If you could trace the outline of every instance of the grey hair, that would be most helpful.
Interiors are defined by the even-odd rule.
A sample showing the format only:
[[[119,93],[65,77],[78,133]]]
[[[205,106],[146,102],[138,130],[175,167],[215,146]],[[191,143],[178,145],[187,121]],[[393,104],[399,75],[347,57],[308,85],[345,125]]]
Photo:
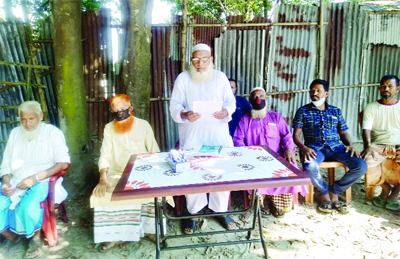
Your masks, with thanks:
[[[30,109],[35,110],[35,111],[39,116],[42,112],[42,111],[40,103],[36,101],[26,101],[22,103],[21,104],[18,108],[18,115],[21,116],[21,112],[23,111],[32,110]]]

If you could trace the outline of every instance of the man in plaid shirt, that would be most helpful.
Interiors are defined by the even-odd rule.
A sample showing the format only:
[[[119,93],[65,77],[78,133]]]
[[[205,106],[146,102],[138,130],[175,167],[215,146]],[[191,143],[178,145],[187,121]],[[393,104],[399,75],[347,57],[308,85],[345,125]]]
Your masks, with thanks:
[[[367,165],[353,146],[351,139],[347,131],[348,127],[339,108],[328,104],[326,101],[329,93],[329,86],[328,81],[317,79],[311,83],[309,92],[312,102],[299,108],[296,113],[293,123],[294,133],[293,138],[302,155],[303,168],[305,172],[311,179],[313,184],[321,193],[321,203],[318,208],[324,212],[330,212],[333,208],[337,210],[341,213],[349,213],[345,203],[338,200],[338,195],[346,190],[350,187],[362,176],[367,172]],[[337,161],[342,163],[350,169],[341,179],[337,181],[330,187],[324,182],[319,169],[319,164],[324,161]],[[301,138],[302,132],[304,136],[304,144]]]

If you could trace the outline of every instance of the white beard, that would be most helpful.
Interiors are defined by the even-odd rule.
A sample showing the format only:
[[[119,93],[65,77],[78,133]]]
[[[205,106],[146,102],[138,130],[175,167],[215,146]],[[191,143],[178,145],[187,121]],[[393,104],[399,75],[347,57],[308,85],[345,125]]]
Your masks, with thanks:
[[[35,139],[39,136],[40,132],[41,124],[40,122],[39,124],[36,129],[35,129],[32,131],[28,131],[21,125],[24,140],[28,141],[29,142]]]
[[[202,82],[206,83],[210,81],[211,81],[213,73],[213,62],[210,62],[209,66],[208,66],[204,72],[198,72],[194,66],[192,64],[189,69],[189,73],[191,77],[192,80],[197,83],[202,83]]]
[[[262,119],[266,117],[267,111],[266,107],[262,108],[264,109],[258,110],[252,109],[251,112],[251,117],[254,119]]]

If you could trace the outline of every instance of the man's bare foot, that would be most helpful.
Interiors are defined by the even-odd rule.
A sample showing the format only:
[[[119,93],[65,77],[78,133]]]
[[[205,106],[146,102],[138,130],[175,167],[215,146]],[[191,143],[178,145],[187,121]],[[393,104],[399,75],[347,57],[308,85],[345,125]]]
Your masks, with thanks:
[[[339,199],[338,200],[338,195],[335,194],[331,192],[329,192],[330,201],[333,203],[337,202]]]
[[[41,249],[42,244],[40,239],[33,239],[33,238],[29,240],[28,248],[25,254],[25,257],[23,258],[35,258],[40,255],[42,251]]]
[[[104,253],[117,246],[123,243],[123,241],[116,241],[114,242],[109,242],[101,244],[98,249],[99,251]]]

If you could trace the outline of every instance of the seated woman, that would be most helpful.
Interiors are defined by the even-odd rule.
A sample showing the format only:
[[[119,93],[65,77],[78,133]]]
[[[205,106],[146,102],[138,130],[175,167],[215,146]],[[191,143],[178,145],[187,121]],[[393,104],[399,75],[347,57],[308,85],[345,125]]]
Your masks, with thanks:
[[[254,110],[242,117],[234,133],[233,141],[235,146],[266,145],[275,152],[279,154],[292,164],[297,167],[296,162],[293,139],[291,133],[287,124],[281,115],[275,112],[266,110],[266,94],[264,89],[260,87],[256,87],[251,91],[249,100]],[[308,192],[306,186],[292,186],[294,187],[264,188],[258,190],[263,196],[263,203],[264,207],[261,211],[265,214],[271,213],[276,217],[283,217],[284,213],[290,211],[292,207],[293,193],[299,193],[304,197]]]

